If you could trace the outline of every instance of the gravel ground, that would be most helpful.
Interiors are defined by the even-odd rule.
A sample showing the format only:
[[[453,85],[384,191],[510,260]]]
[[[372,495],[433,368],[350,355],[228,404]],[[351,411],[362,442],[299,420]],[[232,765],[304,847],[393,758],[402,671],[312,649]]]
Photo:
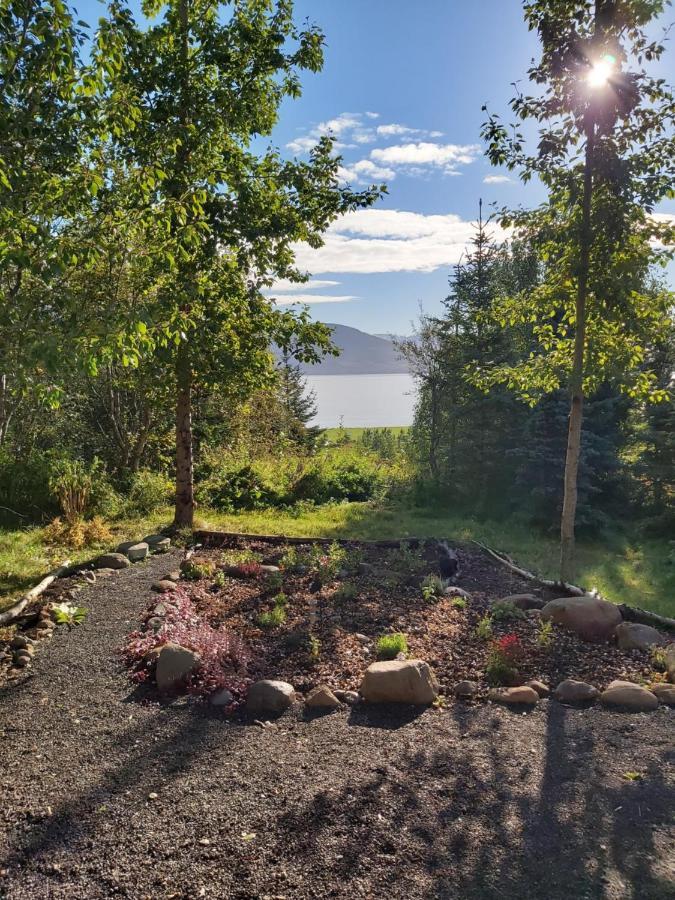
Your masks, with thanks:
[[[85,623],[71,632],[61,629],[39,652],[27,679],[0,690],[0,897],[17,898],[269,898],[458,898],[626,898],[675,898],[675,787],[672,773],[675,712],[664,707],[650,715],[616,714],[599,709],[572,710],[547,700],[526,716],[488,705],[416,712],[353,708],[306,721],[300,713],[285,716],[270,726],[225,722],[220,714],[179,700],[167,706],[141,702],[118,666],[115,652],[146,606],[151,582],[175,566],[175,558],[153,558],[83,591],[82,602],[91,609]]]

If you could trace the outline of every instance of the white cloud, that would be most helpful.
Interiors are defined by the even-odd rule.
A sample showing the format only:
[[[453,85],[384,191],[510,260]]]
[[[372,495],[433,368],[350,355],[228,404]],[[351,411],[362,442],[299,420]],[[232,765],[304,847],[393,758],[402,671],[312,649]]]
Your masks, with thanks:
[[[512,183],[512,179],[507,176],[503,175],[489,175],[483,178],[483,183],[487,184],[491,184]]]
[[[340,303],[349,302],[359,298],[351,295],[332,295],[310,294],[284,294],[274,298],[277,305],[313,304]]]
[[[301,136],[287,143],[286,147],[296,154],[307,153],[317,144],[318,136]]]
[[[365,117],[372,119],[376,119],[380,117],[380,113],[370,111],[366,111],[365,115],[367,116]]]
[[[304,291],[324,289],[330,287],[338,286],[341,282],[332,280],[318,280],[312,279],[306,282],[294,282],[287,279],[280,279],[265,292],[271,295],[278,293],[296,292],[300,290]]]
[[[378,162],[391,165],[416,166],[423,165],[441,167],[452,172],[457,164],[468,164],[474,161],[480,152],[480,145],[474,145],[437,144],[429,142],[418,142],[391,146],[384,148],[376,148],[371,153],[371,158]]]
[[[475,233],[475,223],[463,220],[457,215],[426,215],[407,211],[374,209],[356,211],[346,215],[332,225],[326,235],[323,248],[313,249],[301,244],[296,249],[297,262],[300,267],[316,273],[376,273],[410,271],[428,272],[457,263],[466,250]],[[505,232],[497,226],[491,226],[490,230],[495,240],[504,240]]]
[[[391,124],[377,126],[377,134],[381,136],[396,136],[419,133],[419,129],[412,128],[399,124],[393,123]]]
[[[396,176],[396,172],[390,168],[380,166],[368,159],[362,159],[353,164],[345,166],[341,166],[338,173],[341,180],[345,182],[366,183],[373,181],[392,181]]]

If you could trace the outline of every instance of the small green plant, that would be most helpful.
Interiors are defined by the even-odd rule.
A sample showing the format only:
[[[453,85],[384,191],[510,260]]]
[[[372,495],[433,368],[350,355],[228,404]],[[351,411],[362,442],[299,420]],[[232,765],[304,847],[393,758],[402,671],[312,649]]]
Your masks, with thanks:
[[[260,563],[262,558],[261,555],[247,548],[240,550],[225,550],[222,554],[222,561],[225,566],[234,566],[252,562],[256,563]]]
[[[448,585],[448,582],[436,575],[431,574],[424,578],[421,588],[423,597],[426,602],[430,602],[436,598],[442,597]]]
[[[270,591],[281,591],[283,584],[283,574],[280,572],[271,572],[266,575],[265,582],[265,588]]]
[[[660,647],[652,647],[651,652],[651,663],[655,671],[661,673],[666,672],[666,658],[665,651]]]
[[[67,625],[71,628],[82,623],[87,615],[87,608],[77,606],[66,602],[53,605],[53,618],[57,624],[63,624]]]
[[[623,778],[627,780],[632,782],[641,780],[645,777],[642,773],[634,771],[628,771],[623,773]]]
[[[320,640],[315,635],[311,634],[309,637],[309,655],[310,661],[314,664],[318,663],[320,659],[321,647]]]
[[[350,601],[355,599],[358,595],[358,588],[353,582],[343,582],[334,593],[334,598],[340,601]]]
[[[501,600],[492,604],[491,609],[491,614],[492,620],[497,622],[506,621],[511,621],[525,618],[524,612],[509,601]]]
[[[413,551],[407,542],[402,542],[399,547],[390,551],[387,555],[387,566],[395,571],[408,575],[420,573],[427,565],[424,559],[418,554]]]
[[[288,601],[288,597],[283,593],[278,593],[273,600],[274,604],[272,610],[261,613],[258,617],[257,622],[260,627],[268,629],[281,626],[286,620],[286,608]]]
[[[408,647],[406,635],[402,633],[392,633],[383,635],[376,641],[376,650],[378,658],[385,660],[393,660],[401,653],[407,655],[408,651]]]
[[[184,578],[187,580],[195,581],[213,576],[215,572],[215,563],[209,560],[192,558],[185,561],[181,564],[181,570]]]
[[[542,621],[539,627],[537,637],[537,643],[540,647],[545,648],[549,647],[553,639],[553,626],[551,620],[547,621]]]
[[[492,620],[490,616],[486,615],[479,620],[476,629],[476,633],[479,638],[483,640],[488,640],[492,638],[493,633],[492,624]]]
[[[453,608],[460,609],[465,609],[467,606],[467,602],[466,598],[461,596],[453,597],[452,604]]]
[[[214,579],[214,585],[220,588],[225,587],[227,581],[225,572],[221,569],[216,572]]]

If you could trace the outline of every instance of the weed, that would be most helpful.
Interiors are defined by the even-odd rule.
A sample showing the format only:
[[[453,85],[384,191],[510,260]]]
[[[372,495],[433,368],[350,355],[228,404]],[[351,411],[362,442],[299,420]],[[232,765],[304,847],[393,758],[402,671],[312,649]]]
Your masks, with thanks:
[[[491,616],[493,620],[498,622],[503,621],[511,621],[525,618],[525,613],[509,601],[501,600],[491,604]]]
[[[553,626],[551,621],[542,621],[539,627],[537,637],[537,642],[540,647],[545,648],[549,647],[553,639]]]
[[[270,591],[274,591],[279,592],[283,586],[283,574],[280,572],[271,572],[266,575],[265,584],[265,588]]]
[[[221,588],[225,587],[227,580],[225,573],[222,569],[216,572],[214,579],[214,586]]]
[[[460,609],[465,609],[467,606],[467,601],[465,597],[458,596],[453,598],[452,603],[453,608]]]
[[[423,597],[427,602],[431,602],[433,599],[443,597],[445,590],[448,586],[449,582],[436,575],[431,574],[424,578],[421,588]]]
[[[181,563],[181,569],[183,576],[186,580],[195,581],[213,576],[216,568],[213,561],[200,558],[191,558]]]
[[[650,654],[652,665],[655,671],[662,673],[666,671],[666,658],[665,651],[660,647],[652,647]]]
[[[63,520],[57,517],[44,529],[43,539],[46,544],[59,544],[74,549],[99,546],[108,544],[112,542],[113,536],[110,529],[100,516],[95,516],[87,522],[83,519]]]
[[[480,619],[476,628],[476,633],[479,638],[483,640],[488,640],[492,638],[493,633],[491,616],[487,615]]]
[[[278,627],[286,622],[286,613],[285,608],[288,603],[288,597],[283,593],[279,593],[274,597],[272,610],[261,613],[257,618],[257,622],[260,627],[267,629]]]
[[[622,777],[627,780],[632,782],[641,780],[645,777],[642,773],[634,771],[628,771],[624,772]]]
[[[407,639],[405,634],[401,633],[392,633],[381,636],[376,643],[376,651],[379,658],[385,660],[393,660],[401,653],[407,655],[408,651]]]
[[[314,664],[318,663],[320,659],[321,645],[320,640],[313,634],[309,636],[309,655],[310,661]]]

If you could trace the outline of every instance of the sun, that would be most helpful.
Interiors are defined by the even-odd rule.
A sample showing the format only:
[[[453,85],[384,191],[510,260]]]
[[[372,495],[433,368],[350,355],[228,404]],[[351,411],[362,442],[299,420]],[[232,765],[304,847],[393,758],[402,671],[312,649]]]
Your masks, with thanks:
[[[607,84],[613,74],[616,60],[611,54],[605,54],[592,65],[586,76],[587,83],[592,88],[602,88]]]

